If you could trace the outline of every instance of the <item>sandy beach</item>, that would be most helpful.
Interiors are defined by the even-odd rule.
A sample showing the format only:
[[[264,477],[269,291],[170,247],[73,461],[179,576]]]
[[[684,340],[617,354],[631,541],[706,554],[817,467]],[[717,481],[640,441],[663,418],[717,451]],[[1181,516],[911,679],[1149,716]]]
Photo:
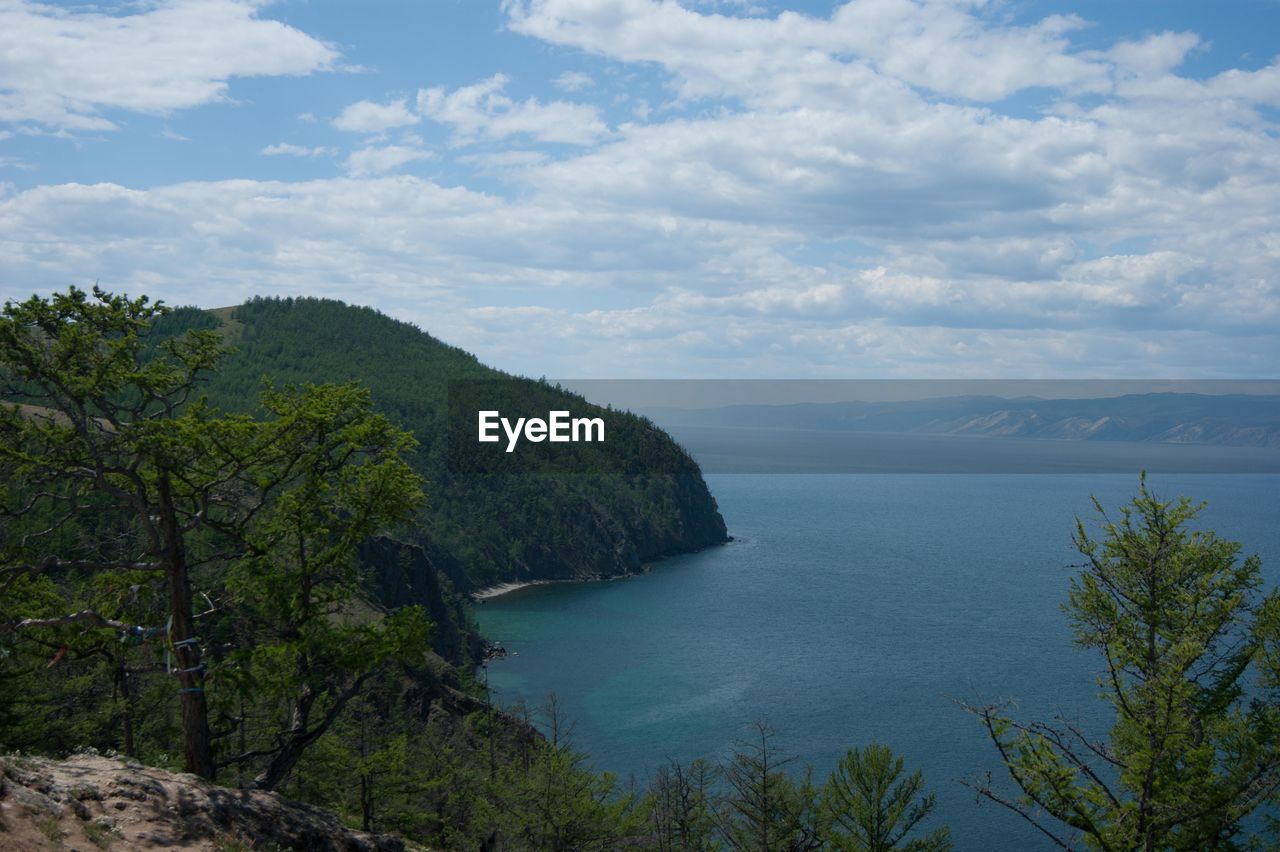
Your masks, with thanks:
[[[546,584],[551,581],[542,580],[538,581],[510,582],[484,588],[471,593],[471,598],[478,603],[510,593],[527,587]]]

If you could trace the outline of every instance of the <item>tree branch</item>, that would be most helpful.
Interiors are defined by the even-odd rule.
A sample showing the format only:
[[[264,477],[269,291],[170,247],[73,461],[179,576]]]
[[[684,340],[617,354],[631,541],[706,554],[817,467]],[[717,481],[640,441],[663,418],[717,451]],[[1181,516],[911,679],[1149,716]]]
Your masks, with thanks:
[[[47,618],[30,618],[4,625],[10,631],[44,627],[52,627],[83,623],[90,627],[96,627],[109,628],[117,630],[129,630],[133,626],[123,622],[107,618],[92,610],[85,609],[79,612],[59,617]]]

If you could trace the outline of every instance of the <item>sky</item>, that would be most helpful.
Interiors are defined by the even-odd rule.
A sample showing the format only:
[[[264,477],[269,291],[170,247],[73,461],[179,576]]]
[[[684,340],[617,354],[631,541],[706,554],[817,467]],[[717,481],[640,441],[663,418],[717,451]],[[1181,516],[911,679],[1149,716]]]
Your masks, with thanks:
[[[1277,378],[1280,336],[1280,4],[1277,0],[1075,2],[974,0],[854,0],[846,3],[737,0],[189,0],[46,4],[0,0],[0,299],[90,285],[208,308],[236,304],[254,295],[315,295],[376,307],[510,372],[560,378],[928,378],[932,379]]]

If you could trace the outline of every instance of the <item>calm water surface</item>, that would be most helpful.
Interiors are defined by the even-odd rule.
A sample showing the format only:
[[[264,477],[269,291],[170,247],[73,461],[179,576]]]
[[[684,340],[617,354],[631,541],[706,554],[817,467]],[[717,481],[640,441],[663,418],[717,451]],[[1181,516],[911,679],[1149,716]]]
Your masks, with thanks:
[[[1061,713],[1095,730],[1107,730],[1107,706],[1095,698],[1099,659],[1073,647],[1062,605],[1077,556],[1070,541],[1076,513],[1092,521],[1090,493],[1114,508],[1134,494],[1138,479],[1127,475],[708,475],[707,479],[736,541],[724,547],[662,562],[648,575],[618,582],[536,587],[497,599],[477,608],[482,630],[516,654],[490,666],[490,681],[500,701],[539,704],[553,689],[576,721],[575,742],[602,768],[643,781],[665,759],[722,758],[759,718],[776,728],[778,744],[824,776],[849,745],[886,742],[924,773],[959,849],[1039,849],[1041,839],[1016,817],[988,805],[979,807],[960,781],[999,767],[991,745],[958,701],[1014,700],[1020,719],[1046,719]],[[1280,576],[1280,476],[1276,475],[1154,475],[1149,483],[1162,497],[1184,493],[1210,502],[1201,523],[1261,554],[1269,582]]]

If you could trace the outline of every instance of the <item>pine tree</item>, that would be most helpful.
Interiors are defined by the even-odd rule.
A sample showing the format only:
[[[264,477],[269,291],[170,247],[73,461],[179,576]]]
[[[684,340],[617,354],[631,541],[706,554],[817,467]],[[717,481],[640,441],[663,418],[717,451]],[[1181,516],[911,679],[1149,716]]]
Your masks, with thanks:
[[[47,597],[40,613],[16,613],[2,627],[6,644],[25,634],[67,644],[94,632],[102,642],[141,635],[166,644],[178,684],[185,769],[209,779],[217,770],[210,726],[208,637],[199,634],[193,609],[193,571],[233,565],[226,591],[247,609],[256,600],[263,625],[279,624],[277,635],[255,635],[249,652],[278,663],[275,680],[287,712],[260,784],[277,785],[301,753],[330,725],[374,665],[422,639],[425,623],[412,611],[351,624],[352,561],[357,543],[412,511],[421,499],[420,481],[405,462],[414,439],[373,411],[368,392],[356,387],[324,385],[264,393],[265,419],[218,414],[196,398],[201,384],[225,352],[217,332],[195,328],[157,340],[151,326],[169,310],[144,298],[113,295],[96,288],[6,304],[0,319],[0,492],[0,593],[32,603],[54,576],[122,577],[140,587],[157,578],[166,602],[163,629],[128,623],[123,602],[51,614]]]
[[[1144,476],[1138,496],[1113,521],[1095,500],[1102,522],[1102,538],[1094,539],[1078,521],[1075,543],[1086,559],[1081,575],[1072,582],[1068,605],[1078,645],[1099,651],[1106,667],[1098,682],[1115,713],[1109,739],[1098,739],[1068,722],[1024,724],[1011,719],[1000,705],[970,708],[982,721],[1019,792],[1012,797],[986,781],[974,785],[981,795],[1017,812],[1065,849],[1079,836],[1096,849],[1237,849],[1246,819],[1280,787],[1280,592],[1262,593],[1261,565],[1256,555],[1240,560],[1241,545],[1191,527],[1202,508],[1185,498],[1163,502],[1147,489]]]
[[[730,849],[757,852],[796,852],[800,850],[821,848],[813,820],[817,793],[807,776],[797,783],[785,770],[795,759],[780,752],[774,742],[774,730],[765,722],[756,722],[753,739],[739,745],[732,757],[723,767],[722,774],[726,788],[717,817],[720,834]]]
[[[949,828],[941,827],[922,837],[908,837],[934,810],[937,797],[924,791],[923,773],[919,770],[904,778],[904,760],[885,745],[873,744],[861,749],[850,749],[839,762],[822,791],[823,836],[832,848],[852,852],[889,852],[894,849],[912,852],[944,852],[951,849]]]

